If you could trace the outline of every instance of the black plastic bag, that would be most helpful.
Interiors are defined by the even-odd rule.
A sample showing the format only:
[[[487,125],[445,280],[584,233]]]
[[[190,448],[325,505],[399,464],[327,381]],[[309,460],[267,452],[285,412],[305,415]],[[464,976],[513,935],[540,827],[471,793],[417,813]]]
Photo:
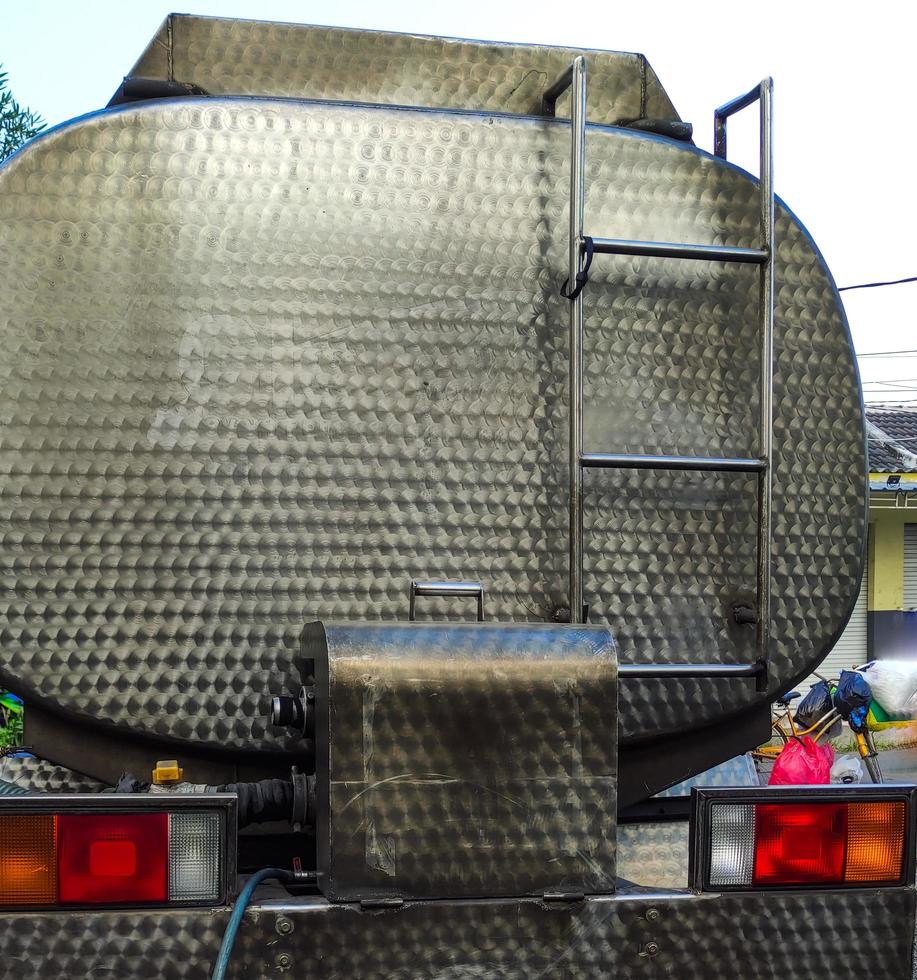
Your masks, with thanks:
[[[841,715],[855,732],[861,732],[865,729],[867,716],[872,698],[872,694],[869,684],[863,676],[853,671],[842,671],[838,685],[834,693],[834,704]]]
[[[802,730],[807,730],[826,715],[833,707],[831,692],[826,681],[819,681],[812,687],[799,704],[795,714],[795,725]]]

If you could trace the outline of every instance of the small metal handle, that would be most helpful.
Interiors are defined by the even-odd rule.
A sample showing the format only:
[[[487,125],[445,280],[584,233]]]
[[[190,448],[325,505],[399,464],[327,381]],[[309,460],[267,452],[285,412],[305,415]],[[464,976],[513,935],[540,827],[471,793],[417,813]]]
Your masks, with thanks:
[[[415,601],[417,596],[456,597],[477,597],[477,622],[484,622],[484,589],[482,583],[465,581],[424,581],[412,580],[410,594],[409,621],[415,621]]]

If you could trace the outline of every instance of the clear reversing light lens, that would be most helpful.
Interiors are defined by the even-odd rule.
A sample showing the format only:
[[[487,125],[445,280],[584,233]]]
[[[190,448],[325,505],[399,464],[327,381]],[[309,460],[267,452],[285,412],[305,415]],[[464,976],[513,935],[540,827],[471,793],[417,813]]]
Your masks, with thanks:
[[[755,836],[754,806],[742,804],[714,804],[710,810],[711,851],[710,866],[710,885],[715,886],[738,886],[751,884],[754,866]]]
[[[220,896],[220,859],[221,845],[220,819],[218,813],[194,812],[169,814],[169,901],[195,902],[218,901]]]

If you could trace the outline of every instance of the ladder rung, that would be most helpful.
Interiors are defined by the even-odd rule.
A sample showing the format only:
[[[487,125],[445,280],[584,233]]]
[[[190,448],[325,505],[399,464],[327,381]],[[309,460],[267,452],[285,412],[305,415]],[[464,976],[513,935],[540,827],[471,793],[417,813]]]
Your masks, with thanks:
[[[695,471],[730,472],[764,472],[767,467],[766,461],[758,458],[729,458],[656,455],[617,454],[601,453],[583,453],[580,457],[580,464],[584,468],[649,469]]]
[[[595,253],[716,261],[763,265],[768,261],[769,253],[767,249],[728,246],[704,245],[597,238],[593,237],[593,245]]]
[[[694,678],[743,677],[759,677],[764,669],[763,663],[753,664],[618,664],[619,676],[645,679],[652,678]]]

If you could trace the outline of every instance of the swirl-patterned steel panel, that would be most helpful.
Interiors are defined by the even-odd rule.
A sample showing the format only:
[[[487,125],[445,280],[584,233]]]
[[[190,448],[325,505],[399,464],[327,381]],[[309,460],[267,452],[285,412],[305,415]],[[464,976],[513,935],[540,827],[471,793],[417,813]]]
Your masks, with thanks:
[[[411,577],[476,579],[486,586],[488,618],[500,621],[549,620],[566,601],[566,302],[557,293],[564,278],[569,129],[561,120],[228,97],[149,103],[97,114],[55,129],[0,168],[0,678],[27,698],[126,730],[228,748],[280,746],[263,717],[267,698],[299,685],[294,660],[300,629],[309,620],[406,618]],[[857,374],[844,314],[830,275],[810,239],[788,209],[777,207],[773,630],[769,695],[810,671],[843,627],[859,586],[865,524],[865,451]],[[756,271],[717,263],[600,257],[586,292],[586,450],[753,455],[757,366]],[[744,475],[604,471],[587,476],[586,590],[594,621],[609,623],[623,661],[751,661],[752,634],[730,625],[729,605],[755,588],[755,481]],[[620,237],[753,246],[757,241],[757,184],[747,174],[690,146],[621,129],[588,127],[587,232]],[[619,721],[625,741],[702,725],[760,699],[749,681],[623,682]],[[431,601],[422,613],[459,618],[465,610]]]
[[[212,96],[268,96],[533,114],[542,114],[542,97],[553,82],[583,50],[544,45],[516,44],[331,27],[173,14],[167,18],[126,78],[176,81],[197,86]],[[645,56],[634,53],[590,50],[589,118],[596,123],[616,124],[641,118],[678,119],[678,115]],[[561,115],[569,104],[569,93],[557,105]]]
[[[707,980],[711,977],[734,977],[743,980],[782,980],[787,977],[859,980],[864,976],[911,980],[915,897],[912,888],[712,895],[655,892],[552,903],[512,900],[414,902],[393,910],[367,910],[355,905],[331,905],[316,899],[283,900],[285,893],[275,890],[244,917],[227,976],[235,978],[307,976],[319,980],[601,980],[613,975],[633,980]],[[7,912],[0,919],[0,946],[5,951],[0,976],[18,980],[26,963],[34,976],[112,977],[134,980],[196,980],[212,970],[228,914],[222,910],[179,910]]]

